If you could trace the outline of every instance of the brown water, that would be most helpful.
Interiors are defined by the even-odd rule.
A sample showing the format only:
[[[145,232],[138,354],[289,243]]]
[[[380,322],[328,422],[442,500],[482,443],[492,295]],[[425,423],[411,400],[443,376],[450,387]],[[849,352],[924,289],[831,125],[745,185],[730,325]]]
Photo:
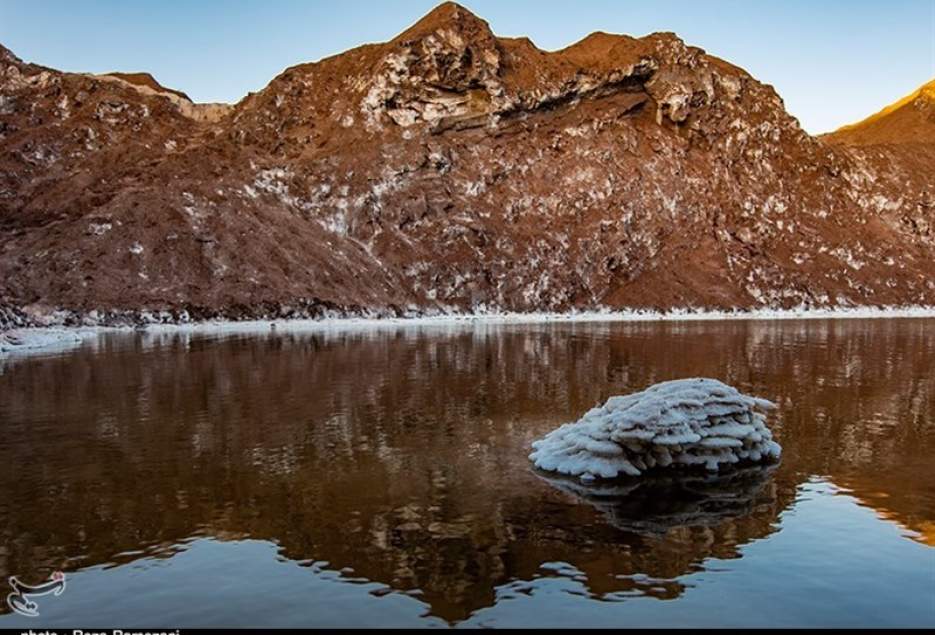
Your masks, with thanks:
[[[0,361],[0,575],[38,584],[57,568],[66,571],[67,589],[59,596],[38,597],[40,617],[26,618],[0,608],[0,626],[452,625],[529,626],[935,625],[935,320],[875,320],[489,325],[235,334],[109,334],[66,353]],[[782,464],[708,478],[698,475],[624,483],[614,491],[585,491],[568,481],[551,481],[530,470],[528,443],[609,397],[686,375],[715,377],[781,405],[772,425],[784,449]]]

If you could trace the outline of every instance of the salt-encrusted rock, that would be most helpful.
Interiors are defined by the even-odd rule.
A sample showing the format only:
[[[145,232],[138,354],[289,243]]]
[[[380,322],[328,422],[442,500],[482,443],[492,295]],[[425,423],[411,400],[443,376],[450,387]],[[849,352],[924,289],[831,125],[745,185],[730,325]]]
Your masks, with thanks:
[[[774,404],[764,399],[746,395],[714,379],[695,378],[664,382],[632,395],[611,397],[603,406],[592,409],[576,422],[563,425],[532,445],[534,450],[529,457],[539,469],[580,477],[584,481],[623,475],[638,476],[648,469],[659,467],[704,465],[708,470],[717,471],[722,464],[765,461],[779,458],[781,449],[766,425],[765,412],[775,408]]]

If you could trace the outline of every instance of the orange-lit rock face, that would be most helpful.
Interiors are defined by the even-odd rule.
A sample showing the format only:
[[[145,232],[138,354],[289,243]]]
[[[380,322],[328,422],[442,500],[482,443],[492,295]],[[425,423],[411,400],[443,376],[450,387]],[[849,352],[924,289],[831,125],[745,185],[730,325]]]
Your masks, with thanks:
[[[935,152],[929,143],[851,148],[809,137],[787,113],[775,92],[739,69],[664,32],[637,39],[598,32],[559,52],[540,51],[527,39],[497,38],[486,23],[455,4],[444,4],[391,42],[360,47],[318,62],[292,67],[234,106],[196,105],[154,83],[63,73],[24,63],[3,48],[0,65],[0,302],[15,319],[116,321],[120,313],[192,317],[472,311],[484,308],[523,311],[597,308],[764,307],[935,304],[935,241],[932,198]]]
[[[935,142],[935,79],[922,86],[917,90],[880,111],[857,123],[843,127],[833,133],[823,136],[826,140],[835,143],[852,146],[906,144]]]

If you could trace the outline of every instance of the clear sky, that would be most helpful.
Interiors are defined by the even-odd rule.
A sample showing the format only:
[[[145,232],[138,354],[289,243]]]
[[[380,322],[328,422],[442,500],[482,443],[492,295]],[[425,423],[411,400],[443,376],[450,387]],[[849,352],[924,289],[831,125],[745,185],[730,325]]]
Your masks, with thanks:
[[[497,35],[527,35],[541,48],[554,51],[598,30],[641,36],[656,31],[674,31],[687,41],[742,67],[761,80],[774,85],[789,109],[810,133],[827,131],[867,116],[935,77],[935,0],[656,0],[465,0],[461,3],[489,22]],[[256,91],[286,67],[338,53],[359,44],[390,39],[438,4],[432,0],[165,0],[147,2],[126,0],[0,0],[0,42],[25,60],[68,71],[149,71],[164,85],[182,90],[198,101],[236,101],[250,91]]]

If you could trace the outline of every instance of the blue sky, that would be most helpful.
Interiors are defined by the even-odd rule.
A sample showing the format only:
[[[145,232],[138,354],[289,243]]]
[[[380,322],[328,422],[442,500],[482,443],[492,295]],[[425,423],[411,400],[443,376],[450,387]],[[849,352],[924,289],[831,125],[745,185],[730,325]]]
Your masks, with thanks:
[[[641,35],[661,30],[674,31],[687,41],[742,67],[761,80],[774,85],[789,109],[811,133],[821,132],[858,120],[908,93],[935,76],[935,0],[776,0],[667,0],[663,2],[616,0],[470,0],[461,3],[488,21],[497,35],[528,35],[539,47],[550,50],[565,46],[596,30]],[[0,0],[0,42],[26,60],[69,71],[150,71],[161,83],[184,91],[197,101],[234,101],[262,87],[285,67],[331,55],[363,43],[390,39],[438,4],[429,0],[282,0],[120,1]]]

